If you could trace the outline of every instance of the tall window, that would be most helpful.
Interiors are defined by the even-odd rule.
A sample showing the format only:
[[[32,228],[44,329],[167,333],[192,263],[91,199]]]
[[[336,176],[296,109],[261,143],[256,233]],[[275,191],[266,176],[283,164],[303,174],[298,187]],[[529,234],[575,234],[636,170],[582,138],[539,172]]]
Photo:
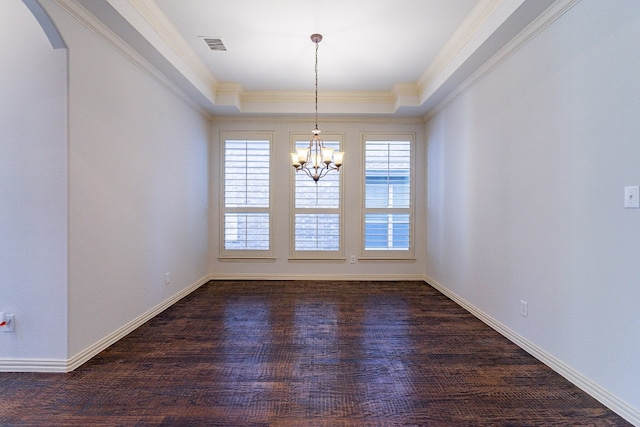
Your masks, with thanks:
[[[412,219],[412,151],[413,135],[395,136],[365,135],[364,140],[364,192],[365,196],[364,221],[364,257],[405,258],[413,256]]]
[[[223,246],[221,250],[222,257],[269,257],[271,253],[271,226],[272,216],[270,212],[271,200],[270,181],[270,151],[272,134],[240,133],[222,133],[222,168],[223,172],[222,187],[223,198],[222,221]]]
[[[316,183],[303,172],[294,172],[294,206],[292,254],[292,258],[337,258],[342,256],[342,204],[341,177],[343,173],[342,168],[339,173],[334,171],[330,172]],[[339,150],[341,149],[342,135],[322,135],[325,146]],[[292,136],[294,148],[304,148],[309,146],[310,134],[294,134]]]

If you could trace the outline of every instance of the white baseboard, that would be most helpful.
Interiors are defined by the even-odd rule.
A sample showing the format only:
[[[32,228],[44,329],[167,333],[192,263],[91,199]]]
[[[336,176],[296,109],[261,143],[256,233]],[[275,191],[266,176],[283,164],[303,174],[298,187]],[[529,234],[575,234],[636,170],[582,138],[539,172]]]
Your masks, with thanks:
[[[0,359],[0,372],[38,372],[61,373],[68,372],[67,367],[67,361],[63,359]]]
[[[262,274],[240,273],[234,273],[230,274],[212,274],[210,277],[211,280],[255,280],[274,281],[281,280],[283,281],[292,280],[338,281],[424,281],[424,276],[421,274],[409,274],[401,275],[397,274],[381,275],[366,275],[358,274],[350,275],[346,274],[334,275],[329,274],[315,275],[302,274],[296,275],[275,275],[271,274],[267,275]]]
[[[517,345],[531,355],[546,365],[626,420],[636,426],[640,426],[640,411],[634,408],[555,357],[501,323],[456,294],[432,278],[425,276],[424,281],[436,289],[486,324]]]
[[[178,301],[194,291],[210,280],[210,276],[206,276],[188,286],[182,290],[138,317],[78,354],[68,360],[67,367],[67,371],[72,371],[114,343],[118,341],[136,329],[174,304]]]
[[[205,277],[190,285],[141,315],[79,353],[67,360],[51,359],[0,359],[0,372],[38,372],[61,373],[73,371],[99,353],[124,337],[146,322],[151,319],[206,283],[210,280],[210,275]]]

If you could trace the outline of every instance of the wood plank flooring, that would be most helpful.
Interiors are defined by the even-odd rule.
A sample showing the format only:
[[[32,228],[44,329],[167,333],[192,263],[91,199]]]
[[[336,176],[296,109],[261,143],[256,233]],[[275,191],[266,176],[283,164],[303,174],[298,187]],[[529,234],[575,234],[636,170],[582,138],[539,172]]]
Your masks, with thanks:
[[[220,281],[207,284],[73,372],[66,374],[0,373],[0,426],[447,426],[625,426],[629,424],[423,282],[368,282]]]

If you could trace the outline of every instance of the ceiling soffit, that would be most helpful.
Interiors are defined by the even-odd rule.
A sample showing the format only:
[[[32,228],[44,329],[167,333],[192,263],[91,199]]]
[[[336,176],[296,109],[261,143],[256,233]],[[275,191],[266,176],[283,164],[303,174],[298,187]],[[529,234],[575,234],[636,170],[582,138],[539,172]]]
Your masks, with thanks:
[[[318,101],[322,112],[333,115],[425,116],[511,40],[526,28],[554,3],[572,4],[577,0],[481,0],[443,47],[434,60],[415,83],[396,84],[388,91],[364,92],[320,92]],[[60,3],[78,2],[120,38],[130,45],[171,80],[210,115],[266,114],[296,115],[314,113],[314,92],[247,91],[236,82],[220,82],[200,59],[153,0],[108,0],[101,2],[89,0],[56,0]]]

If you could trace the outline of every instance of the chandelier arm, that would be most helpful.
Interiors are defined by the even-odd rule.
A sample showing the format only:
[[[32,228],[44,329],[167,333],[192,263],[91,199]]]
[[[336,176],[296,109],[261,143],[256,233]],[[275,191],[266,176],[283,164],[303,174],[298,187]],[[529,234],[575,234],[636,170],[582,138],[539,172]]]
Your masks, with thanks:
[[[328,168],[330,167],[324,166],[319,174],[318,173],[320,179],[327,175],[327,173],[332,169]]]
[[[309,178],[313,178],[313,177],[309,169],[305,167],[300,167],[300,168],[296,170],[296,172],[300,171],[300,170],[304,172]]]

